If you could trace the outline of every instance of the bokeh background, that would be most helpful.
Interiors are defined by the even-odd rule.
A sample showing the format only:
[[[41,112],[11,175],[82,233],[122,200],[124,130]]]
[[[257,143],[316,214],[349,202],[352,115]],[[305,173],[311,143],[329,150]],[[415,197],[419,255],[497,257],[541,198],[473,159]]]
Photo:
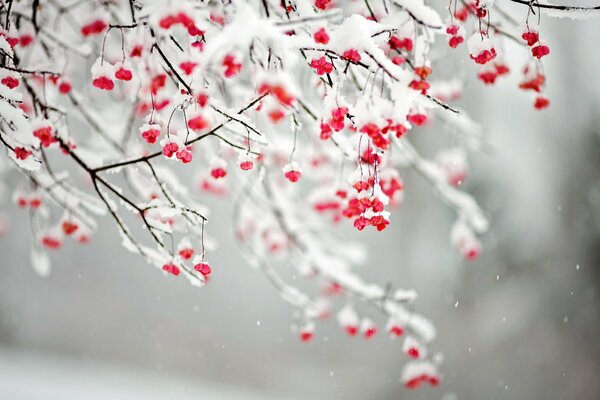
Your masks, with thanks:
[[[406,200],[402,210],[394,214],[391,227],[382,233],[356,233],[346,228],[347,234],[368,244],[371,256],[360,272],[367,278],[418,290],[417,310],[432,319],[440,332],[434,348],[444,353],[442,386],[411,392],[398,381],[404,358],[399,343],[380,335],[370,341],[345,337],[333,323],[320,324],[316,340],[303,345],[290,330],[291,311],[259,271],[252,270],[238,253],[230,225],[231,203],[222,200],[207,199],[213,210],[210,232],[220,240],[220,247],[210,256],[216,272],[210,285],[200,290],[179,279],[168,279],[122,248],[114,226],[107,218],[89,246],[69,245],[53,255],[54,270],[47,279],[40,278],[29,266],[29,227],[24,212],[7,205],[11,218],[10,233],[0,239],[0,398],[13,400],[50,399],[383,399],[600,399],[599,289],[600,221],[600,57],[600,22],[596,19],[581,21],[543,19],[541,27],[553,51],[544,64],[549,79],[547,91],[553,105],[543,113],[532,109],[533,98],[517,89],[525,50],[507,45],[512,75],[491,89],[472,79],[459,105],[485,126],[489,150],[470,157],[472,173],[463,187],[477,198],[493,219],[491,232],[484,237],[485,252],[477,262],[465,263],[449,246],[449,232],[454,216],[432,193],[430,187],[409,170],[405,171]],[[414,133],[418,147],[428,156],[435,154],[429,143],[439,143],[439,130],[434,127]],[[470,62],[456,62],[466,76],[475,76]]]

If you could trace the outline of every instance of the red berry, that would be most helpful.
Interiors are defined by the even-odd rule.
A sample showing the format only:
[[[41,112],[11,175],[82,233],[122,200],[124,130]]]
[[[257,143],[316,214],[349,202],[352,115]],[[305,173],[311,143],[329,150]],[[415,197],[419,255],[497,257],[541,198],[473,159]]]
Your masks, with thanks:
[[[172,142],[168,142],[163,146],[163,150],[162,151],[163,155],[169,158],[170,158],[179,150],[179,146],[176,143]]]
[[[406,62],[406,58],[399,56],[394,56],[392,59],[392,63],[394,63],[396,65],[401,65],[405,63]]]
[[[142,132],[142,137],[146,142],[150,144],[154,144],[159,136],[160,136],[160,130],[152,128],[151,128]]]
[[[325,28],[321,28],[315,32],[313,36],[314,39],[316,43],[325,44],[329,43],[330,38]]]
[[[460,28],[460,26],[456,24],[455,24],[448,26],[446,30],[446,33],[450,35],[456,35],[458,32]]]
[[[123,67],[120,67],[116,72],[115,74],[115,78],[119,80],[127,81],[131,80],[133,75],[131,71]]]
[[[225,68],[224,75],[227,79],[228,78],[232,77],[239,73],[242,67],[242,64],[235,61],[235,57],[232,55],[226,55],[224,59],[223,60],[222,64]]]
[[[200,131],[204,129],[208,126],[208,122],[202,115],[198,115],[188,120],[188,127],[193,130],[196,131]]]
[[[285,176],[289,181],[293,183],[297,182],[300,178],[301,177],[301,173],[300,171],[296,171],[293,170],[285,172]]]
[[[321,123],[320,128],[320,136],[321,140],[326,140],[330,138],[332,136],[333,132],[333,131],[330,125],[329,124]]]
[[[218,179],[223,178],[225,177],[227,173],[225,169],[224,168],[216,167],[218,168],[213,168],[211,171],[211,175],[214,179]]]
[[[158,91],[164,87],[166,83],[167,75],[163,74],[162,74],[155,76],[152,80],[150,86],[150,88],[153,94],[156,95]]]
[[[32,42],[33,42],[34,38],[32,35],[28,34],[25,34],[19,37],[19,42],[20,46],[25,47],[29,46]]]
[[[189,61],[187,61],[180,63],[179,66],[184,72],[187,75],[191,75],[196,67],[197,65],[197,63]]]
[[[42,245],[47,248],[50,249],[55,250],[61,247],[62,243],[59,239],[51,236],[44,236],[42,239]]]
[[[539,34],[536,32],[530,31],[522,34],[522,38],[526,41],[528,46],[532,46],[539,41]]]
[[[42,202],[40,198],[34,197],[36,198],[32,198],[29,203],[30,207],[34,209],[37,209],[41,206]]]
[[[81,27],[81,33],[85,36],[96,35],[101,33],[108,27],[107,23],[101,20],[96,20],[94,21]]]
[[[269,111],[267,115],[271,120],[274,123],[279,123],[285,116],[286,115],[284,111],[280,109],[276,109]]]
[[[536,109],[541,110],[547,108],[550,104],[550,100],[547,98],[542,96],[538,96],[535,100],[534,106]]]
[[[193,157],[192,153],[189,149],[185,148],[176,153],[176,157],[180,160],[185,164],[189,163],[191,162]]]
[[[423,80],[413,80],[409,85],[410,88],[425,93],[430,88],[430,84],[427,81]]]
[[[0,33],[0,37],[1,36],[5,37],[6,41],[7,41],[11,48],[13,48],[19,43],[19,39],[15,37],[4,36],[6,35],[4,33]]]
[[[76,223],[68,221],[66,221],[62,223],[62,228],[63,232],[67,235],[71,235],[72,234],[78,230],[78,226]]]
[[[496,72],[498,76],[502,76],[508,74],[510,71],[509,67],[503,64],[496,64],[495,66]]]
[[[192,248],[184,248],[180,250],[179,251],[178,253],[183,259],[188,260],[192,258],[194,254],[194,249]]]
[[[467,260],[472,261],[476,260],[480,255],[481,253],[481,249],[478,247],[480,246],[473,246],[472,248],[466,249],[468,250],[464,254]]]
[[[24,160],[25,160],[33,153],[22,147],[15,147],[14,150],[15,155],[17,159]]]
[[[377,332],[377,328],[375,327],[370,327],[365,330],[364,335],[365,338],[369,339],[374,336]]]
[[[173,25],[179,22],[176,16],[172,15],[166,15],[168,16],[162,18],[159,22],[159,26],[164,29],[170,29],[172,25]]]
[[[409,380],[405,383],[405,386],[410,389],[415,389],[419,387],[421,383],[421,381],[420,377],[416,377]]]
[[[401,39],[396,36],[392,36],[389,40],[388,43],[391,48],[397,50],[405,50],[409,52],[412,51],[413,47],[413,40],[410,38],[405,38]]]
[[[550,54],[550,50],[548,46],[540,44],[535,47],[532,48],[532,55],[537,58],[540,59],[545,56],[549,54]]]
[[[432,69],[429,67],[425,66],[421,66],[419,67],[415,67],[414,69],[414,73],[422,79],[426,79],[432,72]]]
[[[419,350],[417,348],[413,347],[412,347],[407,350],[407,355],[412,358],[416,359],[419,358],[420,354]]]
[[[254,165],[252,161],[248,160],[244,161],[243,161],[239,164],[241,169],[245,171],[252,170]]]
[[[358,327],[353,325],[348,325],[344,327],[344,329],[348,335],[353,336],[355,336],[358,332]]]
[[[392,336],[399,337],[403,335],[404,334],[404,330],[402,327],[395,325],[393,325],[389,330],[389,332]]]
[[[93,82],[93,86],[103,90],[112,90],[114,87],[114,82],[109,78],[105,76],[101,76],[99,77],[94,79]]]
[[[279,102],[286,106],[291,106],[295,99],[295,97],[287,91],[285,87],[281,85],[273,85],[275,86],[271,86],[269,90],[271,94],[275,96]]]
[[[407,116],[407,120],[412,124],[418,126],[424,125],[427,121],[427,116],[424,114],[416,113],[418,114],[411,114]]]
[[[519,87],[524,90],[532,90],[537,92],[541,92],[542,87],[545,83],[545,76],[542,74],[538,73],[535,77],[527,81],[520,83]]]
[[[331,0],[315,0],[314,3],[316,8],[320,9],[321,10],[326,10]]]
[[[459,46],[460,44],[464,42],[464,38],[460,36],[452,36],[449,40],[449,45],[451,48],[455,48]]]
[[[202,108],[206,106],[208,104],[209,96],[205,93],[200,93],[199,95],[198,93],[197,99],[196,99],[198,103]]]
[[[204,42],[197,40],[193,42],[192,42],[191,46],[194,48],[196,48],[200,51],[203,51],[204,47]]]
[[[209,276],[211,274],[212,270],[209,264],[205,262],[201,262],[197,264],[194,267],[195,270],[200,273],[205,277]]]
[[[173,263],[169,263],[164,265],[163,265],[162,269],[168,273],[174,275],[174,276],[178,276],[180,274],[180,270],[178,266]]]
[[[490,48],[492,49],[481,51],[479,54],[475,56],[471,55],[470,56],[477,64],[481,64],[481,65],[485,64],[489,62],[495,58],[497,54],[495,48]]]
[[[39,128],[33,131],[33,136],[39,138],[40,142],[43,147],[48,147],[53,143],[57,141],[54,135],[53,134],[52,129],[49,125],[45,127]]]
[[[134,58],[137,57],[141,57],[143,50],[143,46],[139,45],[135,45],[130,52],[130,57]]]
[[[59,85],[58,89],[61,94],[67,94],[71,91],[72,87],[72,85],[68,82],[62,81]]]
[[[352,49],[348,49],[350,50],[346,50],[343,54],[343,57],[352,62],[358,63],[361,59],[361,55],[360,54],[357,50]]]
[[[311,67],[316,70],[317,74],[320,75],[331,73],[333,70],[333,64],[328,61],[327,60],[325,56],[322,57],[318,59],[313,59],[310,64]]]
[[[11,76],[7,76],[3,78],[2,77],[1,83],[10,89],[14,89],[15,87],[19,86],[19,80]]]
[[[478,74],[479,79],[484,83],[488,85],[494,84],[498,75],[495,71],[483,71]]]

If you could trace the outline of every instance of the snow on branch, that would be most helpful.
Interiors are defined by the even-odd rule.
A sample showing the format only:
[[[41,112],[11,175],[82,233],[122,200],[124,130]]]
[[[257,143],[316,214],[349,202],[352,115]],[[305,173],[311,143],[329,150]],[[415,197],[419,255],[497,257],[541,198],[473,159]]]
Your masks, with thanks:
[[[509,1],[527,6],[533,10],[538,10],[549,16],[560,18],[583,19],[600,16],[600,5],[592,6],[588,7],[584,6],[570,5],[559,5],[547,0],[536,1],[520,0],[509,0]]]
[[[0,158],[1,181],[10,182],[7,166],[19,177],[11,200],[25,211],[14,217],[31,218],[33,242],[30,262],[42,277],[51,273],[51,254],[69,241],[89,244],[98,229],[97,218],[109,218],[121,244],[167,276],[186,278],[191,284],[203,287],[220,268],[208,262],[218,240],[211,235],[212,218],[203,201],[211,196],[235,195],[235,213],[230,221],[247,262],[261,270],[294,311],[294,329],[306,343],[319,334],[319,323],[334,318],[346,334],[370,339],[383,330],[393,338],[402,337],[401,351],[410,359],[400,377],[408,388],[441,383],[440,358],[431,351],[437,333],[431,322],[414,310],[417,296],[412,289],[402,289],[382,276],[378,283],[367,282],[354,269],[369,259],[363,243],[348,243],[339,232],[341,225],[376,235],[392,226],[408,189],[401,178],[407,169],[417,172],[457,217],[447,229],[450,243],[465,259],[474,260],[483,252],[480,236],[490,228],[485,212],[463,188],[469,174],[469,153],[483,149],[482,129],[458,107],[464,81],[451,52],[479,67],[475,77],[488,87],[510,73],[502,41],[511,40],[527,50],[519,89],[532,94],[533,108],[541,110],[551,105],[544,93],[546,78],[542,63],[551,52],[541,30],[539,14],[579,18],[597,15],[598,7],[560,6],[544,1],[451,0],[442,14],[435,3],[424,0],[343,1],[337,0],[261,0],[226,2],[201,2],[189,0],[53,1],[0,1],[0,143],[6,157]],[[410,142],[429,124],[449,133],[451,146],[435,135],[427,137],[438,150],[431,158]],[[521,14],[508,13],[497,4],[520,3]],[[305,278],[290,285],[289,273]]]

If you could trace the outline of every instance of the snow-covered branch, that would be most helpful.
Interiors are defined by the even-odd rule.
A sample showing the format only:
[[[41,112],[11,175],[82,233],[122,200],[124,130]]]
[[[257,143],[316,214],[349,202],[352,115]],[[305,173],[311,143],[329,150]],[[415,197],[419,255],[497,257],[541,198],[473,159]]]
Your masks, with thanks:
[[[360,244],[351,246],[336,232],[345,219],[357,230],[384,231],[391,225],[403,200],[405,167],[415,170],[456,215],[455,225],[447,227],[451,243],[465,259],[476,259],[484,249],[479,239],[489,226],[485,213],[462,186],[468,176],[468,154],[482,148],[481,130],[458,105],[465,75],[450,60],[460,54],[479,68],[475,77],[488,86],[510,73],[503,40],[517,42],[527,53],[514,56],[524,64],[520,89],[533,93],[533,107],[542,111],[551,104],[544,92],[546,77],[542,64],[551,47],[543,40],[540,13],[578,18],[596,15],[599,7],[562,6],[543,1],[450,0],[446,11],[425,0],[346,1],[333,0],[253,0],[229,2],[180,0],[48,1],[0,1],[0,143],[21,181],[13,191],[13,200],[31,220],[33,240],[31,261],[42,276],[50,271],[48,252],[59,250],[67,239],[88,244],[97,229],[96,217],[111,218],[124,247],[169,276],[185,276],[193,285],[204,286],[220,268],[207,262],[216,240],[209,235],[212,220],[203,198],[237,193],[236,211],[232,223],[247,261],[262,270],[284,300],[295,308],[300,339],[307,342],[318,334],[318,321],[334,314],[345,332],[371,338],[383,323],[391,337],[404,336],[402,351],[415,361],[407,364],[401,378],[407,387],[440,383],[439,360],[428,350],[437,334],[431,323],[415,311],[416,292],[396,288],[393,282],[369,284],[354,269],[367,258]],[[448,131],[453,140],[450,146],[436,140],[437,155],[429,157],[412,137],[429,123]],[[285,267],[307,278],[306,286],[288,283]],[[520,15],[501,8],[513,2]]]

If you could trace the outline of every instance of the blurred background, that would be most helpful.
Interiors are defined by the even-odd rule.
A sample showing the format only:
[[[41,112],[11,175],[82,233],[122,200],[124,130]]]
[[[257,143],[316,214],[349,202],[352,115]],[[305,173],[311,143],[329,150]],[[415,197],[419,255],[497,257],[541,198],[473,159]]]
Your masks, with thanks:
[[[553,51],[544,61],[551,107],[542,113],[532,109],[533,98],[517,89],[525,51],[508,44],[510,76],[490,89],[472,77],[460,106],[485,127],[491,150],[471,157],[471,173],[464,186],[490,214],[493,229],[483,237],[485,251],[479,260],[467,264],[450,248],[449,233],[454,216],[415,173],[404,171],[406,199],[402,209],[393,214],[391,227],[382,233],[343,231],[369,244],[370,262],[359,271],[367,279],[418,290],[417,310],[433,320],[440,334],[433,347],[444,354],[442,386],[409,392],[398,380],[405,359],[399,343],[380,335],[369,341],[343,336],[334,323],[319,324],[316,339],[305,345],[290,331],[291,311],[260,271],[252,270],[238,253],[229,222],[232,206],[228,201],[207,200],[213,211],[210,232],[221,242],[210,258],[215,271],[211,284],[199,290],[181,279],[169,279],[122,248],[114,224],[105,218],[91,244],[85,247],[70,244],[53,255],[54,272],[46,279],[40,278],[29,265],[30,234],[26,216],[13,206],[10,233],[0,239],[0,398],[13,400],[50,399],[371,399],[600,399],[599,285],[600,227],[600,66],[600,26],[598,20],[575,21],[542,19],[542,30]],[[436,126],[413,133],[416,144],[426,156],[434,156],[427,144],[439,140]],[[466,76],[475,77],[471,62],[461,61]]]

